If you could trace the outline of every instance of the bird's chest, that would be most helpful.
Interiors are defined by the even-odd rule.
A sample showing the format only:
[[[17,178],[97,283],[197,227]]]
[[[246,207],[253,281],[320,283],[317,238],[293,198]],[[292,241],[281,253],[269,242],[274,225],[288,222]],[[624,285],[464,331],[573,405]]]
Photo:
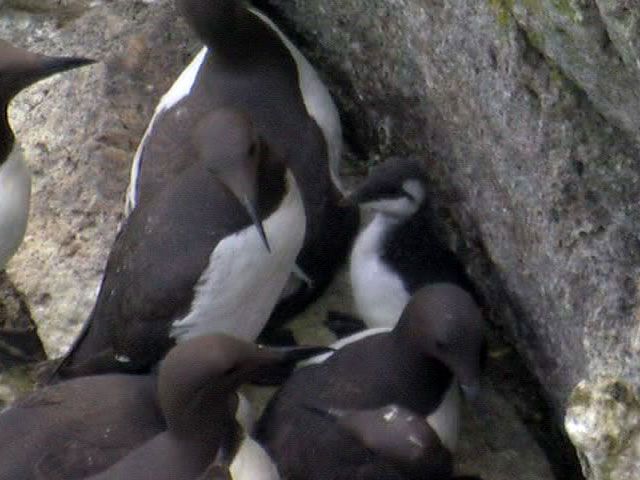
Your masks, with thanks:
[[[11,257],[20,244],[26,230],[28,217],[31,186],[29,170],[24,162],[21,149],[15,146],[6,161],[0,167],[0,269],[2,269],[7,260]]]
[[[195,287],[195,294],[190,311],[186,316],[175,321],[172,326],[171,335],[179,341],[205,334],[224,332],[248,340],[254,340],[263,328],[293,267],[297,255],[303,243],[305,228],[304,208],[297,187],[288,192],[278,209],[262,223],[271,246],[271,254],[267,251],[255,227],[250,226],[220,241],[211,254],[209,263]]]
[[[387,229],[382,220],[376,218],[359,236],[352,252],[350,268],[350,273],[354,299],[358,312],[369,327],[394,327],[410,297],[399,275],[388,265],[382,261],[382,251],[384,239]]]

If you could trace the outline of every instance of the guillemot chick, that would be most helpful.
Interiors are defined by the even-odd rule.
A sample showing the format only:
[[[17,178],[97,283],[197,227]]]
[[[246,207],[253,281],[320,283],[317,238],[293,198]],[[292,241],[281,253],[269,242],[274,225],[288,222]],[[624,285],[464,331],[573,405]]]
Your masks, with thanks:
[[[352,250],[350,261],[350,276],[354,302],[358,315],[369,328],[382,327],[393,327],[399,319],[403,309],[415,291],[425,285],[442,282],[454,283],[471,293],[477,299],[474,287],[466,274],[464,267],[453,253],[436,235],[432,209],[427,197],[427,188],[424,168],[420,160],[413,158],[392,158],[373,169],[365,181],[350,197],[353,201],[374,212],[373,220],[359,233]]]
[[[222,332],[253,341],[263,329],[294,264],[304,238],[305,214],[297,184],[290,170],[281,160],[267,138],[258,133],[251,118],[244,112],[230,108],[220,108],[204,115],[190,131],[189,147],[178,151],[168,150],[161,154],[174,158],[182,154],[190,158],[189,166],[177,173],[164,187],[138,205],[123,225],[110,253],[97,301],[83,331],[56,372],[63,377],[114,371],[146,371],[160,359],[173,344],[204,334]]]
[[[279,466],[282,477],[294,480],[331,480],[341,478],[372,478],[359,471],[367,468],[372,453],[351,435],[345,435],[342,427],[309,410],[308,406],[327,411],[334,409],[347,410],[374,409],[393,404],[406,408],[425,418],[445,448],[453,453],[457,440],[459,420],[458,391],[459,385],[471,399],[478,393],[483,342],[483,323],[479,309],[468,293],[453,284],[435,284],[419,289],[404,309],[400,320],[392,331],[374,331],[324,357],[322,361],[298,369],[271,400],[259,422],[256,435]]]
[[[249,113],[259,134],[265,137],[294,173],[303,197],[307,221],[305,241],[297,260],[297,268],[273,314],[270,328],[278,326],[301,310],[326,288],[337,269],[346,259],[358,226],[358,210],[354,205],[341,205],[342,196],[339,191],[339,166],[342,154],[342,137],[339,115],[328,90],[314,69],[301,53],[265,15],[238,0],[176,0],[177,9],[205,46],[182,73],[160,102],[139,147],[132,166],[126,212],[143,203],[178,173],[189,166],[192,158],[184,153],[188,133],[204,111],[226,106],[241,108]]]
[[[210,468],[219,474],[226,474],[223,467],[228,465],[228,471],[234,480],[279,480],[278,470],[260,446],[243,432],[236,420],[238,404],[236,392],[239,387],[272,366],[299,360],[314,353],[318,348],[268,349],[224,335],[211,335],[197,338],[174,347],[160,365],[158,384],[159,402],[167,424],[167,429],[130,453],[119,462],[87,480],[123,479],[134,480],[170,480],[199,478],[213,464],[222,464],[221,468]]]
[[[11,45],[7,41],[0,40],[0,270],[4,269],[8,261],[14,254],[22,242],[27,226],[30,203],[31,183],[30,172],[24,160],[21,148],[16,141],[14,133],[8,121],[8,108],[11,101],[22,90],[35,83],[52,75],[93,63],[93,60],[77,57],[50,57],[31,52]]]

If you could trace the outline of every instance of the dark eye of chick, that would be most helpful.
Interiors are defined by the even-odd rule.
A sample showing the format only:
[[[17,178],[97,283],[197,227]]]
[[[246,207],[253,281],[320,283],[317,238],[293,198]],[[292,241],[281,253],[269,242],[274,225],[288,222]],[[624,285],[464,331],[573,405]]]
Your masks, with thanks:
[[[258,149],[257,142],[252,142],[250,146],[248,151],[248,155],[252,157],[256,155]]]

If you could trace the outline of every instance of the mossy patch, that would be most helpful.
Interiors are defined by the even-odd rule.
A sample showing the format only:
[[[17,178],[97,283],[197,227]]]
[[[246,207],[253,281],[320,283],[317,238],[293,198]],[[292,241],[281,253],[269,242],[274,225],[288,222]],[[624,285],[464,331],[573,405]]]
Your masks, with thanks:
[[[496,13],[497,18],[498,22],[501,26],[506,26],[510,23],[511,19],[511,14],[515,1],[516,0],[489,0],[489,3],[493,9]]]
[[[555,6],[558,13],[573,20],[576,16],[577,12],[573,8],[571,0],[551,0],[551,3]]]

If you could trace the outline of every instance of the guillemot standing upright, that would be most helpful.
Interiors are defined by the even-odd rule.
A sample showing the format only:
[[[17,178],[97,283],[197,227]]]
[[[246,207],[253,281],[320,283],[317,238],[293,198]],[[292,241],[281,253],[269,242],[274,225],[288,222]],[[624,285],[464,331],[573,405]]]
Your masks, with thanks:
[[[113,371],[144,371],[154,365],[174,343],[209,333],[226,333],[248,340],[254,340],[263,329],[294,264],[304,238],[305,226],[304,209],[296,181],[267,138],[259,134],[250,117],[242,111],[230,108],[220,108],[204,114],[185,140],[190,144],[177,151],[155,152],[173,159],[180,155],[187,155],[191,163],[151,196],[140,202],[124,223],[110,253],[97,301],[83,331],[58,369],[60,376],[74,376]]]
[[[359,233],[352,250],[350,261],[350,277],[355,305],[359,316],[368,327],[393,327],[413,293],[424,285],[440,282],[450,282],[458,285],[478,299],[473,285],[467,276],[464,267],[452,252],[436,235],[432,209],[428,200],[424,168],[420,160],[413,158],[393,158],[374,168],[365,181],[350,197],[353,201],[374,212],[373,220]]]
[[[322,292],[347,256],[358,225],[358,209],[351,205],[340,205],[339,168],[342,146],[340,119],[330,94],[311,65],[299,51],[267,17],[238,0],[176,0],[177,8],[205,46],[196,56],[161,100],[139,147],[132,166],[126,208],[127,212],[154,195],[160,187],[189,165],[190,157],[181,153],[185,148],[185,137],[203,111],[227,105],[243,109],[250,114],[259,133],[265,137],[294,173],[304,200],[307,222],[305,242],[296,263],[309,279],[306,283],[294,275],[272,318],[272,323],[278,324],[295,314]],[[180,153],[174,156],[157,154],[166,151]]]
[[[11,100],[21,91],[34,83],[57,73],[69,70],[93,63],[93,60],[76,57],[50,57],[34,53],[11,45],[5,41],[0,40],[0,270],[4,269],[8,261],[16,251],[21,243],[25,233],[28,219],[31,187],[30,171],[24,161],[21,149],[15,141],[15,137],[8,120],[8,107]]]
[[[459,418],[457,395],[459,386],[470,399],[474,399],[479,392],[481,363],[484,343],[482,318],[479,309],[469,294],[453,284],[434,284],[419,289],[405,308],[394,330],[372,334],[344,346],[320,362],[299,368],[271,400],[259,421],[256,436],[277,463],[282,476],[294,480],[333,480],[347,478],[378,479],[375,469],[367,476],[372,463],[378,464],[388,462],[390,458],[372,457],[370,450],[358,439],[344,433],[344,427],[319,415],[317,411],[376,409],[394,404],[415,412],[426,419],[444,447],[453,452],[457,441]],[[425,478],[406,476],[407,480]]]

